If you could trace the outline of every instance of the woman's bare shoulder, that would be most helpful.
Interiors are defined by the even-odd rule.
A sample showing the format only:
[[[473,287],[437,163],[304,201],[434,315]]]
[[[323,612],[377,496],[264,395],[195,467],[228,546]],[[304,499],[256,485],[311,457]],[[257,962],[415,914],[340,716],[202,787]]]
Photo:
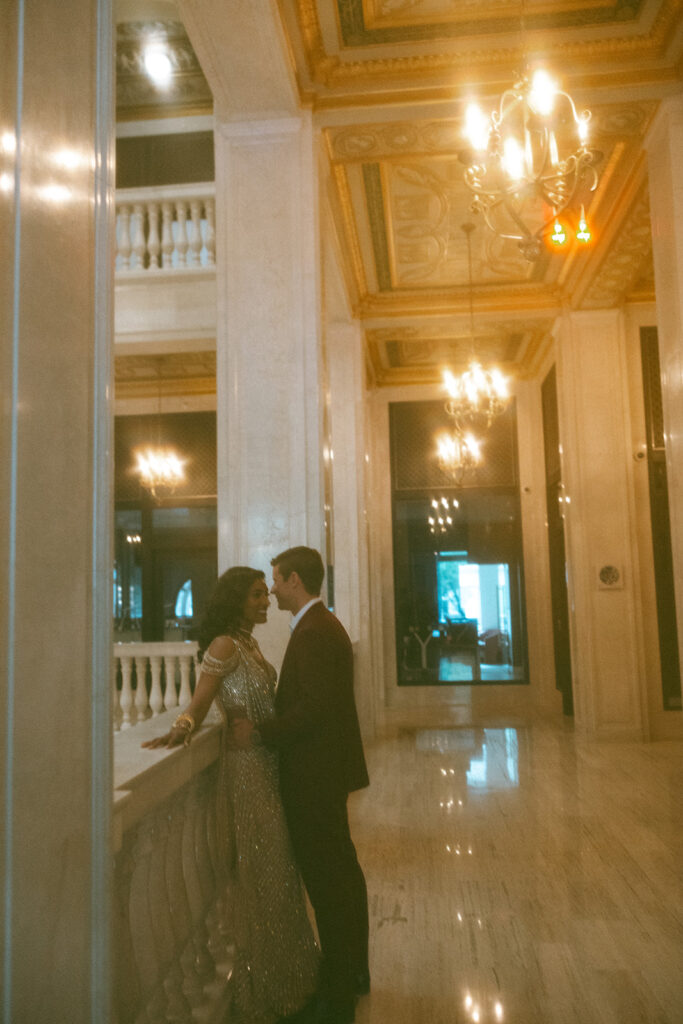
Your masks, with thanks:
[[[236,646],[234,640],[230,637],[226,635],[214,637],[206,652],[213,658],[220,661],[224,661],[232,657],[236,650]]]

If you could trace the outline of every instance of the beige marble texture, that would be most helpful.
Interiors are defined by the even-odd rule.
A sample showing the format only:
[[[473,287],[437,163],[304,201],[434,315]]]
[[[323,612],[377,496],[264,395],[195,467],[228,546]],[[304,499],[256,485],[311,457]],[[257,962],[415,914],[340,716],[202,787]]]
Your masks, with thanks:
[[[683,651],[683,287],[683,254],[681,247],[683,224],[683,99],[680,93],[663,103],[647,140],[653,251],[657,304],[657,321],[662,383],[662,397],[667,450],[667,468],[678,625],[679,650]]]
[[[356,1024],[488,1024],[502,1019],[506,1024],[680,1024],[683,1001],[680,841],[683,812],[680,787],[683,744],[673,742],[588,744],[568,724],[485,728],[468,724],[458,728],[434,712],[422,716],[402,714],[369,749],[371,788],[350,798],[352,829],[368,882],[370,904],[372,994],[357,1005]]]
[[[3,257],[0,263],[1,350],[0,497],[0,706],[2,877],[2,1016],[5,1021],[68,1024],[108,1019],[109,984],[111,732],[109,672],[111,649],[109,596],[111,592],[109,454],[113,267],[109,242],[114,200],[111,167],[113,44],[111,3],[65,0],[61,4],[5,3],[0,14],[3,48],[0,123],[3,171],[14,185],[0,196]]]

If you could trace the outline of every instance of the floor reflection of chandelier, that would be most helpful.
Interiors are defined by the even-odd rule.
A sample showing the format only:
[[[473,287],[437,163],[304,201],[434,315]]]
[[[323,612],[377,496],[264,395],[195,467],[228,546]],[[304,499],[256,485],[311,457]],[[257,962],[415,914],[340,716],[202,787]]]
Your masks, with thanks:
[[[516,240],[523,255],[530,261],[538,259],[543,250],[543,238],[547,237],[553,246],[560,247],[568,244],[570,232],[561,219],[576,200],[581,186],[592,192],[597,184],[596,161],[599,155],[587,147],[590,110],[578,113],[571,97],[560,89],[546,71],[538,69],[530,79],[524,77],[503,93],[497,109],[487,118],[476,104],[470,104],[466,113],[465,134],[471,148],[458,155],[467,166],[463,178],[474,195],[472,211],[482,213],[490,229],[500,237]],[[591,239],[582,204],[581,213],[574,215],[574,237],[584,245]]]

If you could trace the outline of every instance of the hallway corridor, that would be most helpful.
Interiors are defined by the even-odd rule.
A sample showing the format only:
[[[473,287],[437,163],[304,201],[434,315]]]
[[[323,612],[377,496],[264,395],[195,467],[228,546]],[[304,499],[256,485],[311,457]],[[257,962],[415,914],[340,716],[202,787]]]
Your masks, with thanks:
[[[404,717],[368,748],[372,785],[351,799],[352,826],[370,894],[372,994],[358,1004],[356,1024],[486,1024],[501,1020],[509,1024],[680,1024],[683,1019],[683,949],[681,923],[681,826],[683,822],[683,743],[586,743],[576,737],[571,722],[517,727],[465,727],[425,721],[418,728]]]

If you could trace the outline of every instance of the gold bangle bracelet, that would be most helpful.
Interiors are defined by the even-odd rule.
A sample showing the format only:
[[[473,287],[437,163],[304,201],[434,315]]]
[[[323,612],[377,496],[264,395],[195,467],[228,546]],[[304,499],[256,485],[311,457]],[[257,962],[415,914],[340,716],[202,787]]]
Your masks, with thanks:
[[[196,726],[195,719],[188,713],[182,713],[173,721],[173,727],[181,729],[185,731],[189,734],[193,732]]]

